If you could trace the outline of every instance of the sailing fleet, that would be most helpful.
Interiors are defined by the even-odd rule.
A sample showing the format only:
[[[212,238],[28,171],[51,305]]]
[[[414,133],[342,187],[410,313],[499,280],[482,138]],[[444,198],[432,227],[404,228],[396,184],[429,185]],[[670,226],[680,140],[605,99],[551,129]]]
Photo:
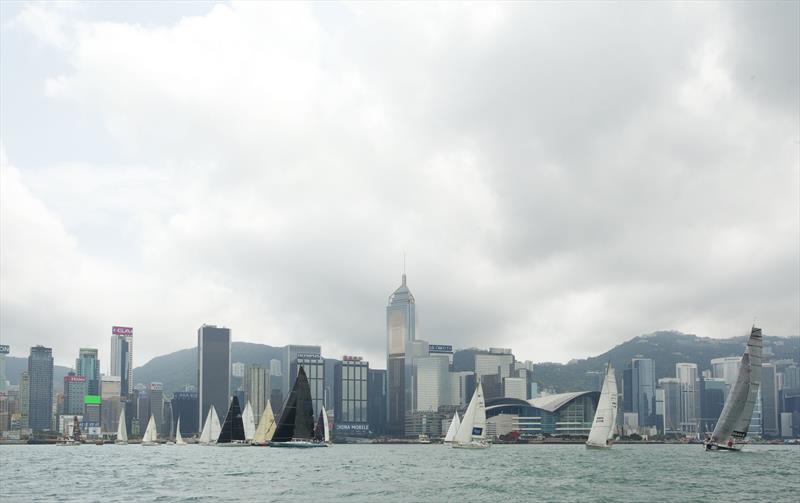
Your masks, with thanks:
[[[274,415],[269,399],[256,426],[253,410],[249,401],[242,410],[237,396],[232,398],[223,425],[219,424],[219,417],[214,406],[210,407],[197,443],[201,445],[232,446],[264,446],[290,448],[326,447],[331,445],[330,428],[327,413],[323,405],[315,421],[309,383],[304,370],[301,366],[295,381],[278,420]],[[738,451],[742,447],[758,394],[761,379],[762,331],[753,325],[741,362],[737,379],[730,392],[712,435],[703,442],[707,451]],[[459,449],[485,449],[491,446],[486,436],[486,409],[482,385],[479,380],[463,417],[455,412],[443,440],[444,444]],[[616,422],[618,411],[618,390],[614,369],[610,362],[607,366],[600,396],[586,444],[590,449],[610,449],[618,432]],[[155,421],[152,414],[141,442],[143,446],[158,446]],[[76,416],[71,432],[57,445],[79,445],[82,441],[79,423]],[[116,444],[128,444],[124,410],[120,412]],[[182,437],[179,416],[175,436],[175,445],[187,445]]]

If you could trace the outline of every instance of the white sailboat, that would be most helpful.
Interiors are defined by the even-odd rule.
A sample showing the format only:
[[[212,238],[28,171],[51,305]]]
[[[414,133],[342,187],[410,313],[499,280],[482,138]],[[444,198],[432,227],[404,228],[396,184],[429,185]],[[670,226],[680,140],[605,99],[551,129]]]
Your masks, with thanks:
[[[269,399],[265,408],[262,414],[257,428],[252,441],[253,445],[259,445],[263,446],[267,445],[272,438],[276,428],[275,419]]]
[[[121,408],[118,424],[118,428],[115,443],[121,445],[126,445],[128,442],[126,423],[125,419],[124,408]]]
[[[613,367],[609,362],[607,369],[597,408],[587,442],[586,446],[590,448],[610,448],[614,435],[618,404],[618,393],[615,375]]]
[[[249,442],[253,439],[255,432],[255,422],[251,406],[249,401],[248,401],[242,413],[242,417],[245,437],[246,441]]]
[[[157,442],[157,431],[154,417],[151,413],[151,416],[141,442],[141,446],[155,446],[159,445]]]
[[[321,408],[322,417],[323,421],[323,430],[324,434],[323,438],[324,444],[331,445],[330,435],[330,431],[328,417],[324,404]]]
[[[479,381],[462,420],[455,434],[452,445],[454,448],[475,449],[484,449],[490,447],[491,444],[486,441],[486,423],[485,404],[483,394],[482,386]]]
[[[741,444],[737,445],[735,441],[741,441],[746,437],[760,386],[762,355],[762,330],[753,326],[748,341],[747,346],[740,363],[737,379],[727,398],[719,419],[711,436],[705,443],[706,450],[718,451],[717,450],[737,451],[741,449]]]
[[[203,427],[198,443],[202,445],[207,445],[214,444],[218,440],[221,429],[218,416],[213,405],[209,408],[209,412]]]
[[[180,417],[179,415],[177,422],[175,438],[175,444],[178,445],[187,445],[187,444],[183,439],[181,434],[180,425]]]
[[[452,443],[454,439],[456,433],[459,427],[461,422],[457,411],[455,411],[452,419],[449,426],[444,439],[444,443]]]

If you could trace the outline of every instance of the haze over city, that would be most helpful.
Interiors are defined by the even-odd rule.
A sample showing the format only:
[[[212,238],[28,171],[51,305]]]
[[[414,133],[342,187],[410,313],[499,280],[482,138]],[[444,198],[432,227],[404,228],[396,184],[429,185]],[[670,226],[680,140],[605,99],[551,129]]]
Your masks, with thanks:
[[[381,367],[386,358],[386,303],[405,270],[417,303],[417,336],[438,344],[511,347],[520,360],[561,361],[598,354],[636,335],[667,328],[717,338],[745,335],[755,319],[768,335],[800,335],[800,47],[797,3],[661,3],[583,4],[580,10],[557,4],[407,4],[101,3],[3,3],[0,30],[0,163],[0,334],[14,356],[25,356],[34,343],[52,347],[57,364],[70,365],[78,346],[97,347],[105,363],[111,325],[135,326],[137,365],[164,353],[195,346],[197,328],[205,322],[231,327],[234,341],[323,345],[326,355],[359,354]]]

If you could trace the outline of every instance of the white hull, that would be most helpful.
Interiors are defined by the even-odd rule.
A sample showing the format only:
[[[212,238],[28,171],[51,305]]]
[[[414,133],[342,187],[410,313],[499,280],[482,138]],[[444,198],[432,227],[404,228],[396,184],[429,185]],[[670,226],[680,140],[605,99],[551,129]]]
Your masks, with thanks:
[[[77,446],[82,445],[78,442],[60,442],[62,443],[57,443],[56,446]]]
[[[115,441],[115,444],[118,445],[128,445],[128,442],[126,441],[121,441],[117,440],[119,441]]]
[[[159,444],[155,442],[142,442],[140,445],[144,447],[151,446],[158,446]]]
[[[601,444],[594,444],[586,443],[585,446],[589,449],[610,449],[612,445],[611,443],[605,445]]]
[[[294,440],[289,442],[270,442],[269,447],[296,448],[307,448],[328,447],[328,445],[324,443],[318,442]]]
[[[462,449],[485,449],[490,448],[491,444],[483,442],[471,442],[469,443],[460,444],[458,443],[453,443],[452,446],[453,448]]]

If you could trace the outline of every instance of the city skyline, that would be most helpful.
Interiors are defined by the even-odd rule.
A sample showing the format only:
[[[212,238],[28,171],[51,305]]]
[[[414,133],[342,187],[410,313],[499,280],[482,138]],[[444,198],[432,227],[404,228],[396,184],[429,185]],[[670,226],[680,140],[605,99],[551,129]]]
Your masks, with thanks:
[[[95,2],[82,4],[3,2],[1,27],[0,250],[0,333],[14,354],[35,342],[51,347],[57,358],[74,358],[72,346],[98,347],[102,364],[108,366],[107,326],[135,326],[137,361],[186,347],[199,323],[232,326],[238,339],[281,346],[295,341],[325,346],[334,354],[359,353],[376,363],[384,351],[382,308],[401,271],[404,251],[418,304],[417,338],[468,347],[489,339],[539,362],[585,357],[634,336],[668,328],[718,338],[741,334],[754,318],[772,334],[799,334],[800,191],[798,181],[798,55],[797,3],[680,3],[588,5],[465,3],[449,6],[176,2],[135,8]]]

